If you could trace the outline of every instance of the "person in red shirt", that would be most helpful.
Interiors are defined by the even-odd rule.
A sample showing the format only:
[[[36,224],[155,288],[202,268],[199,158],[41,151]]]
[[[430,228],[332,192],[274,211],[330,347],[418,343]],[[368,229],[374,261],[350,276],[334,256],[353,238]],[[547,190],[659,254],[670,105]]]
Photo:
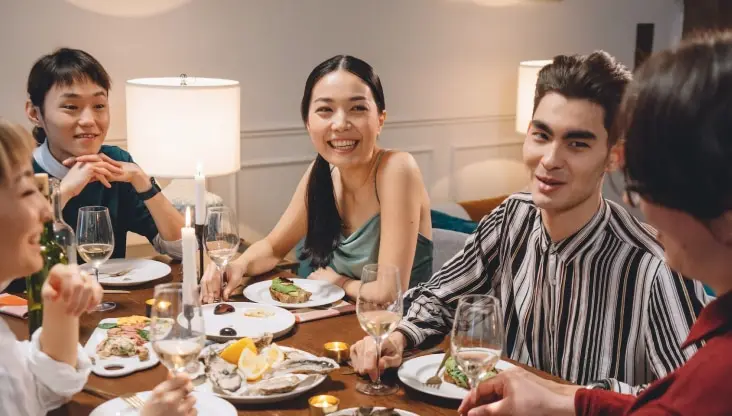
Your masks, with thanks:
[[[669,265],[682,274],[703,282],[712,288],[719,297],[703,309],[682,347],[696,345],[701,348],[689,361],[674,372],[652,384],[637,397],[596,389],[565,390],[540,381],[524,372],[505,372],[473,389],[460,406],[459,413],[471,416],[494,415],[598,415],[606,416],[697,415],[732,415],[732,267],[732,32],[718,32],[698,36],[682,43],[677,49],[661,52],[649,58],[634,76],[634,80],[628,88],[616,124],[619,136],[625,138],[626,201],[640,207],[648,222],[656,228]]]

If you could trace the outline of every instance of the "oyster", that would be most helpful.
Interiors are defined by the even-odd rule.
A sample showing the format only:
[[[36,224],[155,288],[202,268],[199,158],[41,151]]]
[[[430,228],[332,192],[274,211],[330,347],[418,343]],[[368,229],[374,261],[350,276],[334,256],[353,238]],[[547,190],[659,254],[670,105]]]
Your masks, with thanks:
[[[250,392],[256,395],[268,395],[286,393],[292,391],[300,385],[302,381],[299,377],[292,375],[286,375],[288,376],[277,377],[264,380],[261,381],[252,386]]]
[[[222,359],[214,349],[210,349],[201,358],[205,367],[205,372],[207,376],[211,381],[215,388],[228,392],[235,392],[239,390],[242,383],[242,379],[237,370],[237,366],[229,363]]]
[[[264,348],[269,346],[272,342],[273,340],[273,334],[269,333],[265,333],[256,338],[252,338],[258,351],[260,351]]]
[[[305,358],[291,359],[292,355],[288,355],[288,358],[275,368],[275,375],[288,374],[327,374],[340,367],[333,361],[325,359],[313,358]]]
[[[359,407],[354,414],[354,416],[399,416],[399,413],[392,408],[387,408],[375,410],[371,407]]]

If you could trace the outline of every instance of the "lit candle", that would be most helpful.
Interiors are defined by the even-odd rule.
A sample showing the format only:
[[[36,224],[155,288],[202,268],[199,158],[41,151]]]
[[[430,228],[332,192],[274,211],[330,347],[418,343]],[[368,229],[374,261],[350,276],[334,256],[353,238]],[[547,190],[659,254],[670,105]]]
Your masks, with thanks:
[[[338,411],[339,399],[333,396],[329,395],[320,395],[318,396],[314,396],[309,399],[310,415],[313,416],[323,416]]]
[[[185,304],[192,304],[197,279],[196,274],[196,257],[197,245],[195,231],[191,224],[191,220],[190,207],[186,207],[186,222],[185,227],[181,229],[182,239],[183,293],[183,300]]]
[[[206,195],[206,187],[205,176],[203,173],[202,165],[199,163],[197,166],[195,177],[195,223],[199,225],[205,224],[206,216],[206,203],[205,199]]]
[[[334,360],[339,363],[343,363],[349,359],[350,352],[348,343],[343,342],[329,342],[324,344],[325,356]]]

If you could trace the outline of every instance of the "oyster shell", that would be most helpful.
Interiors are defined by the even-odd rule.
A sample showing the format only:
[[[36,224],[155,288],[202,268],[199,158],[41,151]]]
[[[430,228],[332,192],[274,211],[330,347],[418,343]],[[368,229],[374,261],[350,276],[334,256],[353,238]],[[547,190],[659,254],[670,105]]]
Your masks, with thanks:
[[[298,377],[294,375],[287,375],[285,376],[272,378],[260,381],[251,387],[250,394],[261,395],[268,395],[286,393],[291,391],[298,387],[303,381]]]
[[[387,408],[375,410],[373,407],[359,407],[354,414],[354,416],[399,416],[399,413],[392,408]]]
[[[201,357],[205,367],[205,371],[206,375],[211,381],[215,388],[227,392],[235,392],[239,390],[242,383],[242,379],[237,370],[237,366],[229,363],[221,358],[214,349],[211,349]]]
[[[260,336],[256,338],[252,338],[258,351],[260,351],[264,348],[270,346],[273,340],[273,334],[271,333],[265,333]]]
[[[275,375],[290,374],[327,374],[340,367],[333,361],[328,359],[310,358],[303,358],[291,359],[292,355],[288,355],[288,358],[275,368]]]

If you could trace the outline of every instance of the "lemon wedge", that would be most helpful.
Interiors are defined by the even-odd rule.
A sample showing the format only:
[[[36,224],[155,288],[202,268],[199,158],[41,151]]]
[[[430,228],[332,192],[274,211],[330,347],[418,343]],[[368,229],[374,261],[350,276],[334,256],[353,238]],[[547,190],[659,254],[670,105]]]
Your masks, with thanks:
[[[238,368],[241,375],[248,381],[254,381],[259,380],[262,376],[270,367],[270,365],[265,355],[258,355],[249,349],[244,349],[241,354],[238,361]]]
[[[253,340],[245,337],[232,344],[223,349],[220,353],[221,358],[232,364],[237,364],[239,361],[243,351],[247,350],[251,352],[255,355],[257,354],[257,349]]]
[[[284,361],[285,357],[284,351],[277,346],[277,345],[273,343],[268,347],[264,348],[261,352],[260,355],[265,357],[270,367],[273,368],[277,366]]]

